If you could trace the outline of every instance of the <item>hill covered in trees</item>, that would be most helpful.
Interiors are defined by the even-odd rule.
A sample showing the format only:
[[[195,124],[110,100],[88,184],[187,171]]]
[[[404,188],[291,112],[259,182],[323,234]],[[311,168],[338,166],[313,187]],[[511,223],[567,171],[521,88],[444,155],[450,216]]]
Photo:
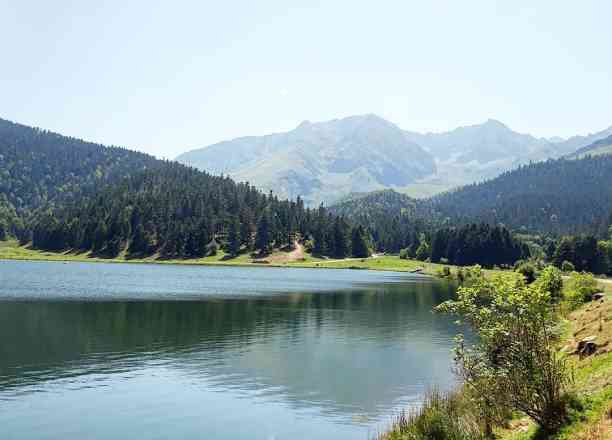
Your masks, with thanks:
[[[612,210],[612,157],[607,155],[576,160],[560,159],[525,165],[482,183],[467,186],[424,200],[417,200],[393,191],[375,192],[332,206],[331,211],[345,216],[369,227],[381,242],[394,241],[392,237],[401,224],[403,229],[425,224],[435,228],[481,222],[493,225],[502,224],[514,231],[550,234],[557,236],[565,234],[590,233],[602,236],[606,235],[609,224],[609,215]]]
[[[577,151],[567,157],[571,158],[580,158],[588,156],[595,156],[607,154],[612,154],[612,134],[610,136],[600,139],[595,142],[577,150]]]
[[[136,173],[104,189],[85,201],[46,212],[38,216],[33,226],[33,245],[38,248],[52,250],[71,249],[90,250],[97,254],[113,257],[124,251],[129,257],[157,254],[162,258],[197,258],[217,253],[218,246],[223,246],[228,254],[235,255],[241,252],[257,250],[263,256],[274,248],[292,247],[297,238],[310,239],[315,253],[342,258],[349,255],[369,256],[367,237],[362,227],[353,228],[341,218],[332,215],[322,208],[315,211],[305,208],[301,198],[294,201],[280,200],[271,193],[266,195],[246,183],[237,183],[228,177],[214,176],[170,161],[157,168]]]
[[[396,253],[405,248],[414,248],[415,252],[419,245],[421,235],[428,233],[438,224],[428,213],[429,207],[418,200],[409,197],[392,190],[384,190],[352,197],[329,208],[335,214],[346,218],[367,228],[371,233],[377,250]]]
[[[118,147],[107,147],[97,144],[0,119],[0,198],[0,212],[3,204],[9,210],[13,209],[21,216],[27,217],[38,208],[54,206],[65,201],[73,201],[90,194],[103,185],[114,182],[131,174],[160,164],[161,162],[152,156]]]
[[[0,119],[0,241],[14,235],[24,242],[31,241],[34,247],[47,250],[84,250],[111,257],[125,252],[128,256],[157,254],[163,258],[195,258],[213,253],[222,245],[230,255],[255,250],[264,255],[275,247],[292,246],[298,237],[308,243],[315,253],[342,258],[349,255],[368,256],[370,245],[366,231],[361,227],[351,227],[348,222],[321,209],[315,210],[305,209],[303,200],[283,201],[271,193],[267,195],[247,184],[237,183],[227,177],[214,176],[174,162],[161,161],[151,156],[117,147],[107,147]]]
[[[512,229],[532,232],[562,234],[585,232],[606,231],[608,216],[612,209],[612,156],[598,156],[575,160],[559,159],[525,165],[485,182],[464,187],[435,197],[425,202],[443,218],[450,218],[457,222],[481,221],[493,224],[501,223]]]

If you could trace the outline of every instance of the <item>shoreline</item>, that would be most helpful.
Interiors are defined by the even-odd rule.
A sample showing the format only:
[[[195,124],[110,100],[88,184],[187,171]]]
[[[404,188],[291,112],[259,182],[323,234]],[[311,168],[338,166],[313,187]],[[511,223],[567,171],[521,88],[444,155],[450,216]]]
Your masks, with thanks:
[[[87,254],[59,253],[37,250],[18,245],[13,242],[0,243],[0,261],[11,261],[81,263],[125,264],[141,264],[187,266],[247,267],[278,268],[344,269],[349,270],[368,270],[418,274],[429,276],[436,276],[435,270],[426,266],[443,266],[412,260],[402,260],[397,256],[379,256],[360,259],[356,258],[349,258],[342,260],[329,260],[316,258],[309,256],[304,260],[285,262],[264,262],[254,261],[244,254],[232,259],[224,260],[225,254],[221,251],[217,256],[194,259],[173,259],[165,260],[157,258],[141,258],[127,259],[119,257],[113,258],[106,258],[91,256]]]

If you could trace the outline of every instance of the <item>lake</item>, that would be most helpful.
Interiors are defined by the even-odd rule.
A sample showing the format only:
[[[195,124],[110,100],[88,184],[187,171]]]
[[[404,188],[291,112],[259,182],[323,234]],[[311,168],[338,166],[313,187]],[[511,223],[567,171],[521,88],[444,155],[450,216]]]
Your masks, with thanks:
[[[433,385],[443,389],[453,386],[451,347],[457,329],[450,318],[431,314],[432,307],[452,296],[454,287],[442,281],[418,275],[372,271],[309,269],[0,261],[0,439],[211,439],[230,440],[372,439],[400,409],[418,404],[424,392]]]

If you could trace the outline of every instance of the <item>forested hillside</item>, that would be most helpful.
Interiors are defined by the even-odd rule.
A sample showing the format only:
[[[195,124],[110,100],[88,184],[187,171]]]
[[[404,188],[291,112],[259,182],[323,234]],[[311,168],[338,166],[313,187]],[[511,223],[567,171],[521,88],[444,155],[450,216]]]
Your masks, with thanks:
[[[59,200],[75,200],[90,193],[101,186],[160,163],[157,159],[148,155],[117,147],[107,147],[0,119],[0,195],[4,195],[4,204],[12,206],[21,216],[27,216],[31,211],[44,206],[52,206]]]
[[[569,158],[582,158],[588,156],[595,156],[607,154],[612,154],[612,135],[605,138],[600,139],[595,142],[577,150],[577,151],[570,155],[569,154]]]
[[[330,211],[337,215],[344,217],[367,228],[371,233],[378,250],[389,252],[398,252],[402,249],[412,247],[416,250],[420,242],[419,237],[423,234],[428,233],[439,222],[427,211],[429,207],[417,200],[391,190],[383,190],[351,198],[330,207]]]
[[[241,252],[256,250],[261,254],[266,254],[273,248],[292,246],[297,237],[314,238],[314,251],[339,257],[366,252],[362,248],[366,242],[365,232],[359,228],[352,229],[345,221],[327,213],[325,209],[315,211],[307,210],[299,197],[296,201],[281,201],[272,194],[265,195],[246,183],[236,183],[228,177],[218,177],[175,163],[167,163],[155,169],[137,173],[103,190],[85,202],[47,212],[39,217],[33,227],[33,245],[38,248],[54,250],[65,249],[91,250],[97,254],[113,257],[124,251],[129,255],[150,255],[156,253],[163,258],[194,258],[214,254],[221,245],[232,256]]]
[[[0,241],[12,235],[41,249],[52,250],[76,249],[92,251],[100,255],[115,256],[123,252],[132,255],[158,254],[163,258],[193,258],[215,253],[219,246],[224,246],[229,255],[255,250],[264,255],[275,247],[292,246],[297,238],[308,241],[315,253],[342,258],[349,255],[367,256],[369,252],[369,238],[364,228],[351,228],[348,222],[321,209],[314,211],[306,209],[300,197],[295,201],[281,201],[273,194],[265,195],[248,184],[239,184],[226,177],[218,177],[172,162],[160,161],[151,156],[116,147],[106,147],[0,119]]]
[[[369,227],[379,236],[393,234],[398,225],[418,225],[424,223],[437,227],[480,222],[491,224],[502,224],[515,231],[560,235],[586,232],[606,236],[609,223],[609,215],[612,211],[612,156],[607,155],[576,160],[561,159],[525,165],[482,183],[467,186],[424,200],[416,200],[393,191],[376,192],[352,199],[331,207],[332,212],[342,214]]]
[[[372,248],[386,252],[404,251],[405,255],[421,259],[443,259],[460,264],[479,262],[486,265],[509,264],[529,253],[510,232],[541,233],[550,236],[588,232],[606,238],[612,210],[612,156],[588,157],[578,160],[561,159],[526,165],[488,181],[468,186],[425,200],[417,200],[389,189],[352,197],[328,209],[307,209],[302,199],[283,201],[271,193],[265,194],[246,183],[236,183],[228,177],[217,177],[177,163],[160,161],[150,156],[115,147],[106,147],[0,120],[0,240],[12,235],[39,248],[48,250],[79,249],[102,255],[158,255],[163,258],[191,258],[209,255],[222,246],[229,255],[255,251],[263,255],[275,248],[291,247],[298,238],[316,255],[345,256],[367,256]],[[500,259],[488,258],[493,251]]]
[[[471,185],[434,197],[426,202],[442,217],[448,217],[460,222],[465,222],[477,220],[493,224],[501,223],[515,230],[559,234],[606,231],[608,216],[612,209],[612,155],[573,160],[559,159],[525,165],[491,180],[479,184]]]

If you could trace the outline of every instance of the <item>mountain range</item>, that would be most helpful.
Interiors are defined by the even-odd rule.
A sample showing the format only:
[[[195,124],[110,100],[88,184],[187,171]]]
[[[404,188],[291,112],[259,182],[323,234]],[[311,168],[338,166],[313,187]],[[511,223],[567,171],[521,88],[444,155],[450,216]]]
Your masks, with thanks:
[[[296,138],[294,154],[303,161],[314,160],[328,174],[320,173],[319,189],[327,189],[326,175],[334,174],[359,188],[359,180],[350,181],[352,166],[371,177],[375,185],[393,187],[366,193],[350,192],[328,209],[307,210],[300,198],[291,203],[262,193],[250,184],[237,184],[228,176],[217,177],[174,162],[164,161],[123,148],[106,147],[0,119],[0,239],[13,236],[45,249],[80,248],[113,255],[129,247],[132,253],[160,252],[169,257],[204,255],[217,237],[226,243],[239,235],[244,243],[252,241],[254,231],[267,242],[290,244],[296,231],[338,254],[337,238],[346,236],[350,227],[366,226],[377,249],[396,251],[413,245],[438,228],[475,222],[505,225],[509,230],[557,236],[591,231],[606,238],[612,218],[612,155],[601,154],[610,148],[610,136],[598,139],[597,135],[567,140],[543,140],[515,133],[496,121],[456,130],[452,137],[458,166],[465,161],[488,164],[484,148],[502,153],[512,138],[516,139],[512,152],[522,161],[541,154],[563,157],[521,165],[499,176],[420,200],[394,190],[393,186],[404,189],[440,172],[440,158],[452,140],[440,138],[421,148],[402,129],[372,115],[316,124],[302,124],[297,133],[275,135],[259,144],[269,155],[262,154],[263,162],[285,151],[285,139]],[[225,164],[254,161],[252,140],[244,140],[244,153],[217,148],[219,172]],[[477,134],[500,133],[481,145],[482,157],[469,155],[478,143],[459,142],[462,133],[466,139],[475,139]],[[564,151],[592,140],[596,140],[568,155]],[[278,171],[287,170],[279,160]],[[533,142],[528,148],[520,139]],[[307,139],[323,140],[306,144]],[[422,161],[411,161],[413,155]]]
[[[370,114],[317,123],[304,122],[289,132],[260,136],[243,137],[190,151],[177,157],[177,161],[217,174],[224,173],[239,181],[247,181],[264,190],[272,190],[281,197],[293,198],[299,195],[311,206],[321,203],[332,204],[355,192],[359,193],[387,189],[392,189],[418,197],[426,197],[457,187],[495,177],[503,172],[533,161],[563,157],[602,139],[612,134],[612,127],[593,134],[565,139],[557,138],[545,139],[515,132],[499,121],[489,120],[481,124],[457,128],[447,132],[422,134],[403,130],[396,125],[375,115]]]
[[[336,200],[352,192],[364,192],[393,187],[404,187],[436,172],[435,160],[432,155],[407,138],[402,130],[395,125],[375,115],[356,116],[319,123],[303,122],[292,131],[257,137],[244,137],[216,144],[180,155],[177,161],[217,174],[224,173],[239,181],[247,181],[264,190],[272,190],[282,198],[294,198],[299,195],[310,205]]]

